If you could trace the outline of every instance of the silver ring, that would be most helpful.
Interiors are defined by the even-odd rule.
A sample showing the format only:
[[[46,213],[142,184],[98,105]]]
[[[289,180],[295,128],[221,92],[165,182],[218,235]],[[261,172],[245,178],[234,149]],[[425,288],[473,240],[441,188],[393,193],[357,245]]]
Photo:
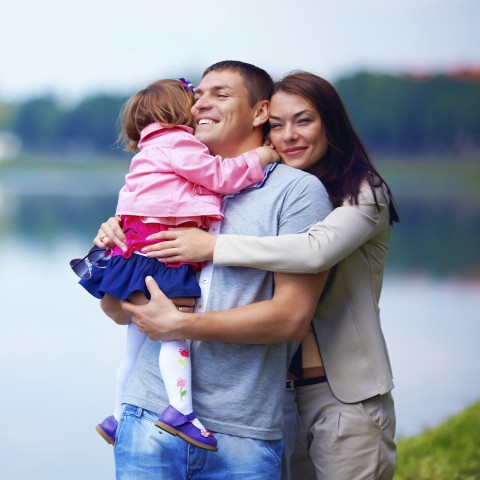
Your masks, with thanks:
[[[102,241],[103,243],[104,238],[108,238],[108,235],[104,234],[105,235],[100,236],[100,241]]]

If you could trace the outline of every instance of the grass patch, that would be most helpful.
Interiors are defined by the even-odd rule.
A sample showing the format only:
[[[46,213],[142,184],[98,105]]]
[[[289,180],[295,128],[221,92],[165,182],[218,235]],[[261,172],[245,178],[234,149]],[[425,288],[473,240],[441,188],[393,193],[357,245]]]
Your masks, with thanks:
[[[476,480],[480,479],[480,400],[468,408],[440,425],[434,429],[428,430],[416,437],[398,440],[397,466],[395,480]]]

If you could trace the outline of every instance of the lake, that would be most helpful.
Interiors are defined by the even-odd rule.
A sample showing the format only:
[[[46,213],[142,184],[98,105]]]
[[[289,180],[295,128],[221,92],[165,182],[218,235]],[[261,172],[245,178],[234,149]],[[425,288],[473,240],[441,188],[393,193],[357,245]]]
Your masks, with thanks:
[[[114,478],[112,450],[95,432],[94,426],[112,411],[114,380],[123,349],[125,330],[103,316],[96,300],[81,289],[68,265],[69,260],[87,251],[100,221],[110,215],[116,205],[111,186],[100,197],[101,178],[89,183],[80,174],[74,182],[32,178],[30,186],[37,185],[37,190],[0,178],[0,261],[2,310],[0,343],[2,391],[0,405],[5,413],[0,434],[0,477],[14,479],[83,480],[87,478]],[[480,283],[478,275],[464,275],[454,271],[441,275],[426,268],[401,268],[401,259],[410,249],[418,255],[418,242],[415,235],[404,232],[392,238],[395,249],[388,267],[381,303],[382,321],[391,356],[396,386],[394,393],[397,411],[399,436],[413,435],[440,422],[480,398],[480,368],[478,342],[480,335]],[[412,242],[398,250],[399,238]],[[470,257],[478,259],[476,251]]]

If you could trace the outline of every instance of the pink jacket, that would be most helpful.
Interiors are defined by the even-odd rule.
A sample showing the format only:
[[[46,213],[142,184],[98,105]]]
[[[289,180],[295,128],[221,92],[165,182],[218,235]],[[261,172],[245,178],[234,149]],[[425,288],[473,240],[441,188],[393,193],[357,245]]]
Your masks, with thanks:
[[[207,147],[193,136],[193,131],[190,127],[180,126],[173,128],[166,128],[156,122],[142,130],[139,145],[140,151],[132,159],[129,173],[125,176],[125,184],[120,191],[116,214],[146,217],[155,217],[162,223],[173,225],[194,220],[202,227],[208,226],[211,220],[224,219],[221,210],[221,202],[223,194],[233,194],[262,180],[264,176],[258,155],[255,151],[249,151],[235,158],[223,159],[219,156],[212,156]]]

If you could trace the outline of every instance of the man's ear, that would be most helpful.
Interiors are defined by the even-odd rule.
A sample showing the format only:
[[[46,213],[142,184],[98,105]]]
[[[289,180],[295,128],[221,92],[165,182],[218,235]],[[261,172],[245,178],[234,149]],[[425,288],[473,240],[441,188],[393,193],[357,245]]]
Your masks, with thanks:
[[[262,125],[268,121],[269,115],[269,110],[270,102],[267,100],[263,100],[258,102],[255,108],[254,114],[253,125],[255,127]]]

